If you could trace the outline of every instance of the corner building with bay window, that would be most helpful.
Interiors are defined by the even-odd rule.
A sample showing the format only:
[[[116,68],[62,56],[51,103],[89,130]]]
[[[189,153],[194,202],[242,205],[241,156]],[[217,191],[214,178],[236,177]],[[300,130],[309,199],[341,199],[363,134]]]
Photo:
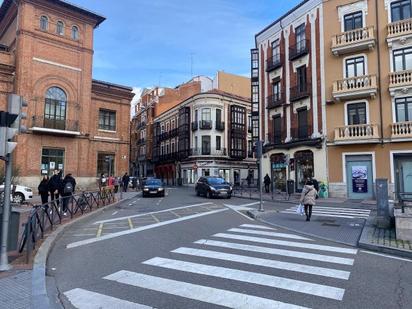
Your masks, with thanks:
[[[14,153],[14,162],[19,183],[36,188],[42,175],[51,175],[54,169],[62,170],[64,174],[72,173],[81,189],[96,186],[97,175],[104,172],[119,175],[128,171],[129,155],[129,136],[130,102],[133,96],[132,88],[92,79],[93,35],[94,29],[106,19],[97,14],[63,1],[40,0],[36,1],[20,1],[4,0],[0,8],[0,110],[7,109],[7,94],[15,93],[23,97],[28,104],[25,125],[28,129],[28,133],[19,135],[17,139],[18,145]]]

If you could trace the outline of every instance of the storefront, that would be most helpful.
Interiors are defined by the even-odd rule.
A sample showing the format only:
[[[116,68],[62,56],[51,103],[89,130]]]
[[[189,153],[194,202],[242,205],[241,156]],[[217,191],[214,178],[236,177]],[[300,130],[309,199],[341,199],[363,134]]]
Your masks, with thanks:
[[[286,156],[282,153],[277,153],[279,154],[275,154],[271,155],[271,173],[272,187],[275,193],[276,192],[286,192],[287,169]]]
[[[301,192],[304,186],[307,179],[308,178],[314,177],[314,158],[312,150],[306,150],[304,151],[294,152],[295,171],[295,175],[296,189],[297,192]]]

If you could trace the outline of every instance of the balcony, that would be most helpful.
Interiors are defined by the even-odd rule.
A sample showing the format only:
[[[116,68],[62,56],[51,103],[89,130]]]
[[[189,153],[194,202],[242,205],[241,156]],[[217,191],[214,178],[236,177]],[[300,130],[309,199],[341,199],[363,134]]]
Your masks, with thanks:
[[[284,56],[279,54],[269,58],[269,59],[266,60],[266,72],[269,72],[275,70],[279,68],[283,65],[282,61],[283,57]]]
[[[192,122],[191,125],[192,131],[194,131],[198,129],[198,122],[196,121]]]
[[[391,135],[392,139],[403,139],[407,138],[408,139],[412,138],[412,121],[407,121],[409,122],[399,122],[391,124]]]
[[[215,123],[215,127],[217,131],[224,131],[225,129],[225,122],[219,121]]]
[[[403,41],[408,37],[412,36],[412,19],[404,19],[406,20],[402,20],[388,24],[387,27],[387,41],[389,46],[391,46],[393,41],[397,39],[399,39]]]
[[[159,138],[159,141],[163,141],[169,138],[169,132],[164,132],[160,134],[158,138]]]
[[[334,140],[335,144],[352,144],[375,143],[379,143],[379,130],[377,124],[360,124],[358,125],[351,125],[340,127],[335,128],[334,136]]]
[[[294,141],[297,141],[306,140],[311,138],[312,130],[312,126],[310,125],[302,125],[304,126],[300,126],[293,128],[291,128],[291,136]]]
[[[344,32],[340,34],[333,36],[332,41],[332,45],[331,50],[334,55],[340,55],[354,52],[364,50],[370,50],[374,48],[376,43],[374,28],[373,26],[357,29],[350,31]]]
[[[292,61],[297,59],[309,53],[309,45],[310,47],[309,40],[307,39],[299,41],[296,45],[290,47],[289,50],[289,60]]]
[[[179,159],[179,153],[177,152],[172,152],[174,153],[162,154],[160,155],[159,158],[161,162],[171,161],[175,161]]]
[[[227,153],[226,148],[223,148],[219,150],[207,148],[192,148],[191,151],[191,156],[206,156],[204,155],[211,156],[227,156]]]
[[[311,88],[311,83],[307,83],[302,85],[297,85],[293,87],[290,88],[290,101],[292,102],[300,100],[308,97],[311,95],[311,91],[312,87]]]
[[[267,97],[267,109],[271,109],[279,107],[285,104],[285,99],[279,94],[274,94],[276,95],[271,95]]]
[[[212,129],[212,121],[210,120],[203,120],[199,121],[199,128],[202,130],[208,130]]]
[[[79,121],[75,120],[63,120],[46,118],[42,116],[33,116],[30,130],[35,133],[55,135],[74,136],[80,136],[79,125]]]
[[[356,99],[370,97],[375,97],[377,90],[377,79],[376,75],[368,75],[364,76],[360,76],[348,78],[341,80],[333,82],[333,89],[332,94],[335,100],[347,99]]]
[[[141,138],[137,140],[137,145],[140,145],[145,143],[145,138]]]
[[[178,136],[178,128],[173,128],[175,129],[170,130],[169,135],[170,139],[171,138]]]
[[[282,144],[282,138],[281,134],[277,133],[278,134],[269,133],[267,136],[267,143],[270,145],[278,145]]]
[[[389,78],[389,90],[391,93],[392,96],[396,90],[400,90],[404,91],[408,89],[406,88],[412,88],[412,70],[405,70],[407,71],[402,71],[394,72],[390,73]]]

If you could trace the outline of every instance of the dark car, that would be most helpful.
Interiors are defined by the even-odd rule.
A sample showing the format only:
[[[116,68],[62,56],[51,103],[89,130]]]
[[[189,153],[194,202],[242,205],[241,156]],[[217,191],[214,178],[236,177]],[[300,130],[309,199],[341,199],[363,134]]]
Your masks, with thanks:
[[[152,178],[144,180],[144,186],[143,184],[142,193],[143,197],[155,195],[164,197],[165,195],[165,189],[163,183],[160,179]]]
[[[195,186],[195,189],[197,196],[203,195],[210,198],[215,197],[225,197],[230,199],[232,194],[232,186],[221,177],[200,177]]]

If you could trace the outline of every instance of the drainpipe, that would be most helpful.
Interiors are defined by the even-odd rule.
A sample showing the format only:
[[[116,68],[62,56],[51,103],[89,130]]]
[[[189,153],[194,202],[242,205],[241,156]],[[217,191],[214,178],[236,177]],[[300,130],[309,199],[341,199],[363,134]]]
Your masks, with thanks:
[[[376,37],[377,47],[377,51],[378,79],[378,94],[380,113],[379,112],[380,118],[380,142],[383,147],[384,142],[383,137],[384,130],[383,127],[383,119],[382,106],[383,108],[382,97],[381,76],[381,64],[380,49],[379,28],[379,13],[378,0],[375,0],[375,11],[376,19],[375,17],[376,25]]]

